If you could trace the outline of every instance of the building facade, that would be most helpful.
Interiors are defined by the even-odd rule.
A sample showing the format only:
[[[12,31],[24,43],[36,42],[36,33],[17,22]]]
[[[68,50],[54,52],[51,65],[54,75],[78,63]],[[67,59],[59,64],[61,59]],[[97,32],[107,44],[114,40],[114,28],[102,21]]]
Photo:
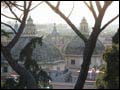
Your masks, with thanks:
[[[72,73],[72,82],[76,82],[77,78],[81,68],[80,66],[82,65],[83,59],[83,54],[85,46],[84,41],[80,38],[77,36],[75,36],[63,49],[63,51],[65,59],[66,67],[69,68],[69,69]],[[104,51],[104,46],[101,42],[100,40],[97,40],[96,46],[93,54],[91,59],[90,70],[93,68],[99,68],[101,64],[102,66],[103,62],[104,64],[102,56]],[[87,20],[84,18],[83,18],[80,24],[80,30],[83,35],[88,38],[89,36],[89,32]],[[89,76],[88,77],[89,79],[93,79]]]
[[[37,60],[37,63],[44,69],[48,72],[52,79],[53,80],[52,83],[59,86],[61,85],[66,86],[61,83],[68,83],[70,84],[65,84],[73,88],[73,83],[74,85],[76,81],[81,68],[82,67],[80,67],[83,61],[83,54],[85,46],[84,41],[80,38],[77,36],[72,37],[72,39],[71,40],[68,36],[66,41],[65,38],[66,37],[61,37],[59,33],[57,31],[56,25],[55,23],[53,29],[52,33],[45,37],[42,42],[42,46],[41,47],[38,43],[37,46],[33,51],[32,55],[32,59]],[[36,37],[40,37],[38,33],[37,34],[36,26],[35,26],[31,17],[32,16],[30,16],[27,21],[27,23],[24,31],[22,35],[19,40],[13,48],[11,52],[13,57],[17,60],[19,60],[21,50],[30,42],[30,40]],[[92,68],[97,68],[104,63],[103,60],[102,56],[104,49],[104,47],[100,40],[97,40],[96,46],[92,57],[91,60],[90,68],[89,70],[87,79],[90,80],[95,80],[96,71]],[[81,33],[85,35],[85,37],[89,38],[89,32],[87,20],[84,18],[83,18],[80,24],[80,29]],[[11,67],[8,64],[8,63],[2,63],[1,71],[3,76],[4,76],[4,73],[10,73],[7,76],[11,75],[11,72],[13,72],[14,71],[10,68],[7,67]],[[3,62],[5,61],[3,56],[1,54]],[[19,26],[15,24],[15,28],[17,29],[18,27]],[[61,84],[56,84],[56,82]]]
[[[34,48],[32,55],[32,59],[37,61],[37,62],[39,65],[40,66],[44,69],[47,70],[47,69],[52,70],[57,70],[57,68],[60,68],[60,70],[64,70],[65,62],[64,63],[64,58],[60,52],[59,49],[58,49],[52,44],[47,41],[48,40],[43,39],[42,42],[42,46],[39,44],[38,43],[36,48]],[[11,51],[12,55],[12,58],[13,56],[15,60],[18,61],[22,64],[22,62],[20,62],[20,55],[21,52],[26,45],[33,39],[37,37],[39,37],[37,38],[42,37],[37,35],[37,31],[32,19],[31,16],[30,16],[27,21],[25,29],[23,33],[16,44],[12,49]],[[3,55],[1,53],[2,58],[1,59],[2,63],[1,68],[2,76],[8,77],[9,76],[10,76],[13,71],[9,65],[6,61]],[[2,39],[2,43],[3,41],[5,45],[6,44],[11,40],[9,40],[4,37]],[[15,27],[15,28],[19,28],[16,26],[18,26],[16,22]],[[25,51],[28,53],[30,52]],[[13,36],[12,34],[11,36]],[[5,39],[7,40],[4,40]]]

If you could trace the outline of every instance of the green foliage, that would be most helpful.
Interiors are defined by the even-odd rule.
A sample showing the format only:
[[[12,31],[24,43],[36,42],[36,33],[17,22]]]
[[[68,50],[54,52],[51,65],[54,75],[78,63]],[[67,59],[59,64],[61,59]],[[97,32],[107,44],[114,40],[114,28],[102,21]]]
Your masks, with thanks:
[[[113,44],[111,47],[108,47],[103,55],[104,61],[107,63],[101,67],[100,71],[102,71],[105,73],[99,73],[97,77],[96,84],[96,88],[103,88],[103,87],[107,89],[119,89],[119,30],[118,28],[118,32],[114,35],[112,40]]]
[[[119,44],[115,45],[113,43],[112,48],[108,48],[108,49],[104,55],[104,58],[107,64],[106,73],[107,74],[105,78],[107,79],[105,79],[107,83],[107,88],[112,89],[118,89],[119,87],[119,45],[117,45]]]
[[[31,39],[31,40],[23,49],[20,54],[19,60],[23,62],[26,69],[30,71],[34,77],[36,81],[37,85],[38,83],[38,88],[44,88],[50,86],[49,84],[49,80],[51,80],[51,79],[46,71],[45,71],[40,67],[39,66],[36,61],[38,60],[33,60],[32,57],[32,53],[34,49],[36,46],[36,44],[41,46],[42,44],[42,37],[40,38],[35,38]],[[12,78],[6,79],[6,82],[4,83],[2,88],[7,89],[27,89],[27,86],[25,80],[22,76],[21,76],[16,79],[18,80],[16,80]]]
[[[49,86],[49,80],[51,80],[51,79],[47,73],[48,72],[44,71],[41,67],[40,68],[36,61],[38,60],[33,60],[32,57],[32,53],[34,49],[37,45],[40,45],[41,47],[42,43],[42,37],[40,38],[35,38],[31,39],[31,40],[23,49],[20,54],[20,61],[23,61],[24,63],[25,68],[29,70],[31,72],[35,79],[37,84],[38,84],[39,89],[40,88],[44,86],[45,88],[48,84]],[[20,79],[19,86],[22,87],[24,86],[25,88],[25,83],[23,78],[21,77],[20,76],[19,81]]]
[[[101,71],[105,72],[103,73],[99,73],[96,81],[96,87],[99,88],[103,88],[103,87],[107,89],[119,89],[119,33],[117,32],[113,38],[113,44],[112,46],[107,48],[103,56],[104,60],[106,63],[100,70]]]
[[[119,42],[119,28],[117,32],[113,37],[112,40],[113,43],[118,44]]]
[[[113,44],[112,47],[109,47],[104,54],[104,60],[109,63],[112,62],[112,63],[117,62],[119,62],[119,46],[120,45],[116,44],[117,45]]]
[[[2,89],[16,89],[17,87],[17,81],[13,78],[7,78],[4,84],[3,85]]]
[[[105,81],[106,73],[105,75],[106,71],[106,65],[104,64],[105,65],[101,65],[99,69],[100,69],[100,71],[98,75],[97,74],[96,83],[96,88],[98,89],[102,89],[105,88],[103,89],[107,88],[106,85],[107,87],[107,83]]]
[[[5,82],[3,81],[1,81],[1,88],[2,88]]]
[[[106,88],[106,82],[104,81],[104,77],[105,77],[104,73],[100,73],[97,77],[96,84],[96,88],[101,89],[99,88],[103,89],[101,88]]]

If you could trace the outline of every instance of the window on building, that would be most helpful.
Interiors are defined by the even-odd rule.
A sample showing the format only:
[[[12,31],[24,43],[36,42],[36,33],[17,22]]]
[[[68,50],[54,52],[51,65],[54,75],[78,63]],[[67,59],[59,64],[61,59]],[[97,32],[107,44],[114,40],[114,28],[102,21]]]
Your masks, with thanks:
[[[8,67],[4,66],[6,67],[3,67],[3,71],[4,73],[8,72]]]
[[[71,64],[74,65],[75,64],[75,60],[71,60]]]

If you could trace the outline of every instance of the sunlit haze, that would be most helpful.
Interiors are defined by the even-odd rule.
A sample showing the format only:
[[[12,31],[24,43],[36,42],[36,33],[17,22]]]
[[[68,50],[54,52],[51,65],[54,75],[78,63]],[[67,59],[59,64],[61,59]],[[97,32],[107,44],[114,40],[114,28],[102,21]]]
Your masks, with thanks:
[[[1,89],[119,89],[119,43],[119,1],[91,1],[93,2],[87,1],[60,1],[62,2],[54,1],[14,1],[16,2],[10,1],[1,1]]]
[[[64,20],[63,20],[56,14],[44,3],[42,3],[42,4],[32,11],[31,10],[30,14],[34,21],[34,23],[55,23],[53,22],[58,23],[65,23]],[[74,5],[75,5],[74,11],[73,11],[71,16],[70,17],[71,21],[75,22],[74,23],[74,24],[79,25],[80,22],[83,17],[87,17],[86,18],[89,24],[93,25],[94,21],[93,17],[91,13],[88,9],[84,4],[83,2],[79,1],[74,1]],[[108,9],[104,18],[103,23],[107,22],[111,18],[119,13],[119,3],[118,1],[114,1],[110,7]],[[68,15],[72,7],[73,3],[72,1],[62,1],[60,5],[60,10],[61,8],[62,12],[64,12],[66,16]],[[114,24],[118,24],[119,22],[119,18],[112,23]]]

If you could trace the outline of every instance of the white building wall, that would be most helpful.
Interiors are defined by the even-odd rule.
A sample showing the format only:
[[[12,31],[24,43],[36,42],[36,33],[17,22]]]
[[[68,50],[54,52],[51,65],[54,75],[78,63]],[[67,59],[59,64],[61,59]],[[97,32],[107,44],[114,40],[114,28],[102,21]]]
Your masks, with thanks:
[[[66,64],[66,66],[70,67],[68,68],[72,67],[76,68],[80,67],[83,61],[83,56],[68,56],[65,58]],[[90,68],[91,68],[95,65],[99,66],[104,63],[101,62],[103,62],[102,59],[103,61],[102,55],[93,55],[91,59],[91,63]],[[75,64],[71,64],[71,60],[75,60]]]
[[[50,65],[45,66],[50,70],[57,70],[58,67],[60,70],[64,70],[65,66],[65,63],[56,63],[58,64]]]

